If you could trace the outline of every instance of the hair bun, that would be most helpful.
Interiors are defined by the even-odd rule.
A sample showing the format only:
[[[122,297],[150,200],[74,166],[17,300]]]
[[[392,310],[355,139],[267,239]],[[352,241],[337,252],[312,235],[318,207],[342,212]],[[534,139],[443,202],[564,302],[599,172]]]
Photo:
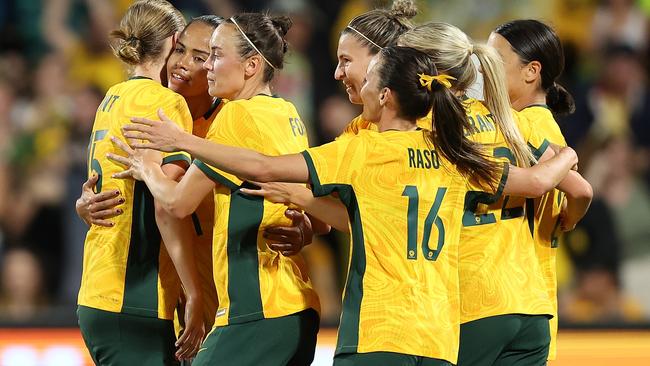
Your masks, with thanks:
[[[416,16],[418,12],[417,6],[415,5],[414,1],[410,0],[395,0],[392,5],[389,14],[394,17],[410,19]]]
[[[276,16],[270,17],[270,20],[273,25],[278,31],[281,36],[284,37],[293,24],[293,21],[287,16],[282,15],[280,16]]]
[[[139,64],[142,60],[142,43],[140,39],[133,35],[127,35],[123,30],[116,30],[110,33],[113,38],[114,36],[115,42],[113,47],[115,55],[118,57],[124,62],[131,65]]]

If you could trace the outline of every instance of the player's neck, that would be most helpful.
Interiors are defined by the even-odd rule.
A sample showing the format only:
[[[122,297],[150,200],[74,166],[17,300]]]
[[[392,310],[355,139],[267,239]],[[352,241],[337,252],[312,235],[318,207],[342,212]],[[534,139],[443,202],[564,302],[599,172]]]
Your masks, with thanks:
[[[263,94],[268,95],[272,95],[269,84],[261,84],[253,83],[249,84],[247,83],[231,100],[244,99],[249,99],[257,95]]]
[[[416,122],[402,118],[397,116],[397,114],[391,111],[385,111],[381,116],[377,124],[379,132],[382,132],[390,130],[407,131],[411,131],[417,128]]]
[[[140,64],[134,67],[133,75],[136,76],[146,77],[158,82],[161,82],[161,73],[163,69],[163,65],[153,62],[151,63]]]
[[[206,114],[211,107],[214,100],[215,99],[208,94],[203,94],[195,96],[184,97],[186,101],[191,114],[193,120],[200,118]]]
[[[514,100],[511,100],[511,105],[515,110],[520,111],[525,108],[531,105],[546,104],[546,94],[541,90],[531,90],[530,92],[522,94],[521,96]]]

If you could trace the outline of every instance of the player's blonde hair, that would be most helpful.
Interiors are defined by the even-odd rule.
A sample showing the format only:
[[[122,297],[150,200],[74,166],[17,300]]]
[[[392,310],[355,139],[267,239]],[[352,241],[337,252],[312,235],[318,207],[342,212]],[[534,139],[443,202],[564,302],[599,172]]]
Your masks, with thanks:
[[[346,28],[340,34],[349,34],[357,38],[362,45],[368,48],[373,55],[377,53],[384,47],[395,45],[400,35],[413,27],[410,19],[417,15],[417,8],[413,0],[394,0],[390,9],[374,9],[359,15],[352,19]]]
[[[185,26],[185,20],[179,10],[164,0],[139,0],[132,4],[127,10],[120,23],[119,28],[112,31],[109,36],[114,54],[122,61],[130,65],[137,65],[148,61],[157,59],[161,54],[163,48],[164,40],[176,33],[182,31]]]
[[[399,40],[400,45],[414,48],[426,53],[432,57],[437,68],[443,73],[455,77],[453,88],[458,91],[465,91],[473,84],[477,77],[477,70],[471,59],[471,55],[475,54],[479,60],[484,82],[484,96],[486,106],[493,116],[498,127],[502,133],[508,146],[513,153],[519,166],[528,167],[536,160],[523,138],[515,122],[509,100],[507,89],[505,72],[502,61],[496,50],[486,45],[473,43],[467,35],[455,26],[446,23],[430,22],[415,27],[402,35]]]

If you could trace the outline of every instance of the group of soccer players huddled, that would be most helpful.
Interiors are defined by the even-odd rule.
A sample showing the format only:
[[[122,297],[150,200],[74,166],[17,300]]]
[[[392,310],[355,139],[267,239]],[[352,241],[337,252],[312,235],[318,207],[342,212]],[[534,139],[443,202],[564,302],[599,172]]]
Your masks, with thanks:
[[[333,365],[543,365],[556,356],[557,308],[555,261],[558,234],[573,229],[586,212],[593,196],[590,184],[576,172],[578,157],[565,141],[553,116],[574,112],[573,97],[557,83],[565,62],[559,39],[550,27],[536,20],[514,20],[494,28],[486,44],[476,43],[454,25],[439,22],[411,23],[418,10],[412,0],[395,0],[390,9],[377,9],[355,16],[339,35],[335,76],[344,85],[350,102],[363,108],[334,142],[310,148],[305,125],[294,105],[273,92],[272,80],[283,67],[291,18],[263,13],[239,13],[227,19],[208,14],[186,22],[181,13],[165,0],[140,0],[133,3],[109,38],[115,55],[129,67],[130,78],[111,87],[97,110],[88,150],[88,179],[77,202],[77,212],[88,225],[77,311],[81,333],[94,362],[99,365],[269,365],[310,365],[314,358],[321,306],[300,250],[315,236],[335,229],[350,235],[350,255]],[[467,95],[482,74],[482,97]]]

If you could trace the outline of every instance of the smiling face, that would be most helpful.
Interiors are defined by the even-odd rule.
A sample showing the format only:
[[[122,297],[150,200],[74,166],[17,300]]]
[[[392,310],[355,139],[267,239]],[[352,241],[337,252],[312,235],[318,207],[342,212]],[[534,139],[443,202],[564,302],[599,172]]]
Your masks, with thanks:
[[[506,74],[508,92],[511,102],[520,99],[525,92],[524,91],[528,84],[525,67],[526,65],[522,61],[517,53],[513,50],[511,45],[504,37],[497,33],[492,32],[488,40],[487,44],[497,50],[503,61]]]
[[[207,71],[207,77],[210,96],[234,100],[243,88],[246,80],[244,61],[239,54],[238,45],[240,42],[238,31],[233,24],[223,23],[215,29],[210,42],[210,47],[211,51],[208,60],[204,63],[204,67]]]
[[[207,72],[203,67],[203,64],[209,56],[210,49],[209,44],[213,30],[212,26],[199,21],[195,21],[186,27],[177,41],[175,47],[168,60],[167,67],[167,76],[169,88],[185,97],[190,97],[204,94],[208,91]]]
[[[362,115],[363,119],[375,123],[379,121],[383,107],[381,100],[383,99],[382,97],[383,89],[379,89],[379,70],[381,66],[381,59],[379,55],[376,55],[368,64],[366,77],[359,94],[363,107]]]
[[[368,47],[361,44],[357,38],[351,34],[342,34],[339,39],[337,54],[338,63],[334,75],[335,79],[343,82],[349,97],[350,102],[356,104],[362,104],[360,93],[368,68],[368,65],[373,57]]]

